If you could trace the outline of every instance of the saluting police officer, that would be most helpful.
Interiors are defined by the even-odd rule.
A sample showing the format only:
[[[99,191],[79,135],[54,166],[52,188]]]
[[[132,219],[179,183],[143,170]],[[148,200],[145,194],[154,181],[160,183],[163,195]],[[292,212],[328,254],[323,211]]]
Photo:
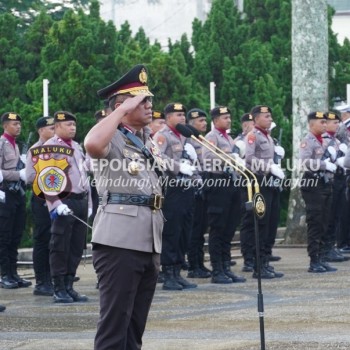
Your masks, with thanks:
[[[231,257],[231,243],[240,220],[240,192],[239,185],[234,183],[238,178],[237,174],[234,170],[227,166],[223,160],[205,147],[203,147],[203,161],[208,172],[208,177],[213,183],[208,186],[207,191],[208,209],[207,207],[209,231],[209,251],[211,264],[213,269],[211,282],[223,284],[229,283],[246,282],[245,278],[234,274],[230,269]],[[214,128],[204,137],[211,143],[230,156],[233,156],[234,141],[227,133],[231,126],[231,113],[228,107],[224,106],[214,107],[210,112],[214,126]]]
[[[98,276],[100,297],[100,315],[95,338],[95,350],[103,350],[116,349],[120,350],[141,349],[142,338],[155,289],[159,270],[161,246],[161,234],[163,226],[162,203],[162,190],[156,169],[161,170],[162,161],[160,152],[150,137],[151,130],[147,126],[152,120],[152,94],[148,87],[148,75],[145,65],[138,64],[114,83],[98,91],[100,98],[108,98],[113,112],[92,128],[85,139],[85,146],[88,153],[92,158],[103,160],[104,165],[107,161],[108,166],[98,167],[94,166],[98,192],[100,197],[100,204],[94,221],[92,242],[93,246],[93,263]],[[115,161],[119,161],[122,166],[116,166]],[[125,184],[121,187],[118,183]]]
[[[89,183],[84,165],[85,157],[79,144],[73,140],[76,134],[76,116],[69,112],[65,111],[57,111],[54,115],[55,135],[50,139],[44,143],[44,146],[62,146],[70,149],[70,156],[65,154],[53,153],[50,156],[56,160],[66,160],[69,164],[66,176],[69,185],[65,190],[63,187],[59,197],[52,197],[46,196],[46,201],[52,222],[50,246],[50,266],[54,287],[54,301],[58,303],[84,302],[89,299],[84,295],[81,295],[73,289],[73,284],[77,269],[81,260],[86,241],[87,228],[84,224],[92,212],[92,207]],[[79,220],[69,214],[73,214],[81,220]],[[52,151],[56,148],[51,147]]]
[[[270,135],[270,130],[272,122],[272,113],[271,108],[265,105],[259,105],[252,108],[250,113],[254,119],[255,126],[247,135],[245,139],[245,155],[246,165],[256,176],[259,184],[261,193],[265,199],[266,207],[266,211],[264,217],[258,220],[259,240],[260,251],[259,252],[262,264],[260,273],[262,278],[269,279],[283,276],[283,273],[277,272],[269,263],[269,254],[271,254],[271,244],[272,238],[270,234],[276,235],[274,229],[277,225],[278,216],[274,214],[279,212],[279,202],[280,180],[284,180],[284,174],[279,164],[274,163],[275,147],[274,142]],[[244,211],[241,226],[241,234],[252,238],[254,230],[254,217],[252,211]],[[257,263],[255,260],[254,267],[253,278],[257,278],[258,274],[257,268]],[[254,256],[256,256],[256,243],[254,239]]]
[[[163,155],[164,159],[168,161],[172,169],[167,172],[167,183],[163,211],[166,220],[163,231],[163,240],[161,258],[161,262],[164,279],[163,290],[179,290],[196,287],[197,285],[188,281],[182,277],[180,273],[182,264],[184,263],[192,228],[194,204],[194,189],[191,184],[191,179],[195,169],[191,162],[197,161],[197,155],[193,147],[175,128],[177,124],[185,124],[186,120],[186,107],[181,103],[169,103],[164,110],[166,125],[154,135],[154,139]]]
[[[188,258],[189,268],[187,277],[192,278],[207,278],[211,276],[211,271],[204,266],[204,246],[205,240],[204,235],[207,231],[208,226],[207,213],[207,201],[205,192],[203,190],[204,181],[206,181],[206,173],[203,166],[202,148],[201,144],[192,139],[188,139],[187,142],[193,146],[197,154],[197,163],[196,163],[198,172],[202,179],[195,190],[195,205],[192,230],[188,251]],[[196,129],[200,133],[204,135],[206,133],[207,125],[207,116],[206,112],[198,108],[193,108],[187,112],[187,123]]]
[[[31,209],[34,227],[33,230],[33,265],[36,282],[33,292],[34,295],[49,296],[53,296],[53,287],[51,277],[49,258],[49,243],[51,236],[51,220],[45,199],[39,197],[32,193],[31,200]],[[50,117],[41,117],[36,122],[36,128],[39,135],[39,140],[30,148],[34,148],[42,145],[48,140],[54,136],[55,130],[53,117],[49,116]],[[30,149],[27,154],[26,169],[26,174],[27,184],[32,185],[36,176],[36,172],[32,158]]]
[[[310,260],[310,265],[307,272],[314,273],[320,273],[328,271],[336,271],[337,269],[331,266],[323,260],[322,254],[324,250],[324,246],[327,239],[327,230],[332,199],[332,180],[337,167],[332,161],[332,153],[327,142],[324,142],[322,135],[326,131],[327,117],[323,112],[317,111],[308,114],[309,131],[305,138],[301,141],[299,153],[302,166],[306,169],[303,176],[303,182],[301,188],[302,196],[305,202],[307,230],[307,249]]]
[[[0,139],[0,188],[2,192],[2,196],[0,202],[0,264],[1,272],[0,287],[8,289],[30,286],[33,283],[18,276],[17,270],[18,248],[20,244],[25,225],[25,170],[24,166],[25,162],[25,158],[20,158],[19,149],[15,139],[20,135],[21,129],[21,118],[17,113],[11,112],[6,112],[1,117],[1,122],[4,132]]]

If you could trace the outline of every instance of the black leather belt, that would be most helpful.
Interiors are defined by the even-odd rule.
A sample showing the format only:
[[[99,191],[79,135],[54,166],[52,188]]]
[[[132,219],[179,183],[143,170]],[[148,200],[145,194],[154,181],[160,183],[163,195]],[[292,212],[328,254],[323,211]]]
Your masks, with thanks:
[[[79,200],[83,199],[87,197],[87,192],[84,192],[80,193],[67,193],[67,194],[66,198],[68,199],[72,199]]]
[[[113,193],[109,193],[107,199],[107,204],[121,204],[128,205],[147,206],[153,209],[161,209],[163,205],[164,198],[161,194],[143,195],[125,194]],[[103,202],[101,195],[99,198],[99,204],[101,205]]]

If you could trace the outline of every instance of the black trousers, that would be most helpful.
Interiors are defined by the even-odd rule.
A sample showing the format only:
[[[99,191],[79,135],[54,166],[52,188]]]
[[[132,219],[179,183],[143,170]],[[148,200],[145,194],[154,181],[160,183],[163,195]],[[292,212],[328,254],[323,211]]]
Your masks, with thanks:
[[[188,261],[191,268],[199,267],[203,264],[204,258],[204,244],[205,242],[204,235],[207,229],[208,224],[207,215],[207,201],[206,197],[204,193],[200,192],[195,194],[194,215],[193,219],[192,232],[188,250]]]
[[[266,207],[264,216],[262,219],[258,219],[258,228],[260,255],[263,258],[271,255],[273,246],[276,238],[280,209],[280,188],[266,185],[273,182],[269,181],[270,177],[257,176],[258,181],[260,184],[260,192],[264,198]],[[256,245],[254,223],[254,215],[252,211],[248,211],[244,209],[241,226],[241,242],[243,239],[243,248],[241,248],[243,256],[249,259],[256,256]],[[241,193],[245,203],[247,200],[247,193],[243,192]]]
[[[234,182],[225,176],[222,175],[210,174],[210,178],[214,180],[213,186],[209,187],[207,192],[208,208],[208,224],[210,228],[209,233],[209,251],[211,263],[219,263],[231,260],[231,242],[234,236],[236,229],[240,222],[240,208],[241,204],[240,191],[239,187],[234,185]]]
[[[55,277],[67,275],[75,275],[78,267],[81,260],[86,241],[87,228],[84,224],[73,217],[69,215],[67,216],[59,216],[54,220],[52,221],[50,247],[50,267],[52,276]],[[68,197],[62,201],[65,204],[75,213],[73,214],[86,222],[87,220],[88,203],[87,198],[81,199],[73,199]]]
[[[332,198],[332,187],[330,183],[324,184],[323,180],[319,179],[317,186],[302,187],[301,190],[302,196],[305,202],[306,210],[307,234],[308,245],[307,248],[308,254],[311,259],[319,257],[325,250],[325,245],[328,225],[329,213],[331,208]]]
[[[136,350],[141,349],[142,343],[142,336],[144,332],[149,311],[153,297],[157,281],[159,270],[159,254],[136,251],[125,249],[101,245],[93,245],[93,263],[98,277],[100,298],[100,317],[98,322],[94,348],[96,350]]]
[[[167,188],[164,201],[163,212],[166,221],[165,222],[162,235],[162,241],[161,264],[166,266],[169,265],[175,265],[183,263],[187,252],[191,234],[193,218],[194,204],[194,189],[190,188],[176,187],[172,186]]]
[[[22,196],[19,191],[15,193],[8,190],[3,190],[6,196],[5,203],[0,203],[0,265],[2,274],[6,274],[10,266],[17,263],[18,255],[18,250],[25,226],[26,217],[25,206],[25,196]]]
[[[51,273],[50,274],[49,252],[49,244],[51,237],[51,221],[48,209],[45,200],[37,197],[33,194],[31,198],[31,209],[34,227],[33,228],[33,266],[37,283],[42,282],[49,281]]]
[[[343,232],[347,220],[345,216],[346,216],[346,210],[343,209],[346,208],[345,190],[346,184],[344,175],[335,175],[334,180],[332,186],[332,202],[329,213],[329,219],[325,242],[325,249],[328,253],[334,246],[338,237],[340,237],[340,232]]]

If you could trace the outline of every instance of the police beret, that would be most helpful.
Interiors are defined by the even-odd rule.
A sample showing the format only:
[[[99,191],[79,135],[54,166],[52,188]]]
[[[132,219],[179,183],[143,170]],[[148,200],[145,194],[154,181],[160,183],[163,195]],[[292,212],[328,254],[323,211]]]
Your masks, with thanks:
[[[179,103],[170,103],[165,106],[164,111],[165,115],[169,114],[170,113],[178,112],[182,112],[186,113],[186,108],[183,104]]]
[[[242,115],[240,120],[241,122],[241,123],[249,121],[253,121],[254,120],[252,115],[250,113],[246,113]]]
[[[210,110],[210,114],[212,118],[214,118],[223,115],[227,114],[231,114],[231,112],[229,108],[224,106],[219,106]]]
[[[102,89],[98,90],[97,95],[102,99],[109,99],[114,96],[122,94],[137,95],[143,94],[147,96],[154,96],[149,90],[147,83],[148,79],[148,75],[146,67],[141,64],[135,66],[118,80],[115,82]]]
[[[54,113],[54,120],[55,124],[56,122],[71,121],[76,121],[76,117],[72,113],[65,111],[58,111]]]
[[[206,119],[207,115],[206,112],[198,108],[193,108],[187,112],[187,120],[192,120],[201,117],[205,117]]]
[[[106,114],[105,110],[99,110],[95,112],[94,116],[96,120],[99,120],[104,118],[105,116],[106,118]]]
[[[254,118],[257,114],[262,113],[272,113],[272,112],[271,108],[265,105],[258,105],[256,106],[255,106],[251,109],[250,113]]]
[[[22,120],[20,116],[16,113],[12,112],[5,112],[1,117],[1,121],[2,123],[8,121],[20,121]]]
[[[307,117],[308,121],[312,120],[323,119],[327,119],[326,113],[325,115],[323,112],[318,112],[318,111],[316,112],[310,112]]]
[[[42,117],[38,118],[35,125],[37,129],[41,129],[40,128],[52,125],[54,125],[54,118],[50,116],[46,116],[48,117]]]
[[[163,112],[157,111],[152,111],[152,118],[153,120],[158,119],[165,119],[165,116]]]
[[[340,115],[339,117],[338,113],[334,112],[326,112],[325,114],[327,118],[327,120],[341,120]]]

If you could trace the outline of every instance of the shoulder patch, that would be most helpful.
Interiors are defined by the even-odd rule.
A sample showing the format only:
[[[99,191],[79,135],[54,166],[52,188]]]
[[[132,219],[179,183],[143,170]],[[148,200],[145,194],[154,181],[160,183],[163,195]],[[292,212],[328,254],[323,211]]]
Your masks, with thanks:
[[[164,135],[159,135],[157,138],[157,142],[160,146],[161,145],[166,141],[166,139]]]
[[[254,133],[250,133],[247,135],[247,139],[249,144],[253,144],[256,140],[256,137]]]

